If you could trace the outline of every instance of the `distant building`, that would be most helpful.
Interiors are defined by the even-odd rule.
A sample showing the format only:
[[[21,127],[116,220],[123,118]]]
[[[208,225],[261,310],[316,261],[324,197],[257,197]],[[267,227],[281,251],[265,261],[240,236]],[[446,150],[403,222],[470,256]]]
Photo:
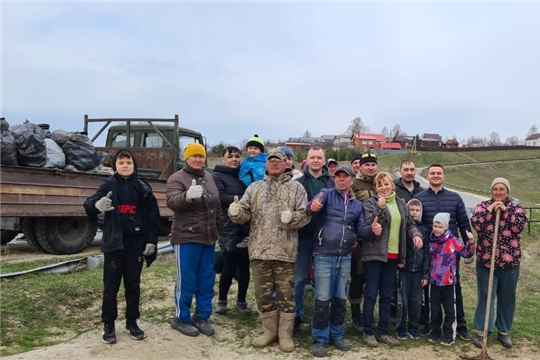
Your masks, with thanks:
[[[421,139],[422,141],[422,146],[425,147],[436,147],[438,148],[442,146],[442,137],[438,134],[436,134],[424,133]]]
[[[351,136],[351,140],[353,143],[355,149],[363,150],[368,149],[380,149],[380,144],[388,142],[385,136],[381,134],[363,134],[355,133]]]
[[[444,143],[444,147],[447,148],[458,148],[459,146],[459,142],[455,139],[449,139]]]
[[[532,134],[525,139],[525,142],[526,146],[540,146],[540,133],[534,133],[536,134]]]

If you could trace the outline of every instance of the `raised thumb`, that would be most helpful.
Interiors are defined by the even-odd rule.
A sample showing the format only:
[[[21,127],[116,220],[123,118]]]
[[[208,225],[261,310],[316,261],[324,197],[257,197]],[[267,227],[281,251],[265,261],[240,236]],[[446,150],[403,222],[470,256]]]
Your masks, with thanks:
[[[196,186],[197,184],[196,180],[194,179],[193,178],[191,186]]]
[[[234,203],[237,204],[238,204],[239,200],[238,196],[236,194],[234,197]]]
[[[377,215],[374,219],[373,223],[376,224],[378,223],[378,217]]]
[[[109,191],[106,196],[107,198],[111,199],[112,197],[112,191]]]
[[[324,194],[320,193],[318,199],[319,202],[322,202],[323,200],[323,195]]]

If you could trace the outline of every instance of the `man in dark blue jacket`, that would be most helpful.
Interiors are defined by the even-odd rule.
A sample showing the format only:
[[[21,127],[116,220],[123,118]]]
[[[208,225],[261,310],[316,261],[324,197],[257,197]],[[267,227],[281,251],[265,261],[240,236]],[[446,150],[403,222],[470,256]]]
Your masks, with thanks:
[[[312,355],[323,358],[326,354],[326,346],[331,345],[342,351],[349,351],[352,346],[343,340],[345,332],[343,325],[346,313],[346,301],[349,275],[351,271],[351,258],[352,248],[356,241],[356,234],[365,240],[380,234],[382,230],[381,225],[375,222],[370,226],[365,224],[364,208],[361,202],[357,200],[351,190],[354,180],[354,173],[349,167],[343,166],[337,169],[335,176],[336,187],[332,189],[323,189],[307,206],[308,212],[319,214],[316,226],[317,236],[313,252],[314,258],[315,300],[312,329],[313,346]]]
[[[471,231],[471,227],[464,202],[459,194],[443,187],[445,178],[443,166],[439,164],[431,164],[428,169],[427,179],[429,183],[429,188],[415,195],[414,198],[421,201],[423,209],[422,224],[432,224],[434,216],[440,212],[446,212],[450,214],[449,228],[457,237],[460,232],[462,239],[468,239],[467,235],[467,231]],[[458,256],[456,273],[457,281],[455,288],[456,296],[456,307],[457,335],[467,342],[473,339],[468,331],[463,305],[463,300],[461,286],[459,280],[459,271],[460,257]],[[429,326],[420,330],[421,335],[429,335]]]
[[[315,228],[317,221],[316,216],[312,216],[310,223],[302,228],[298,232],[298,248],[297,259],[294,270],[294,280],[295,300],[296,304],[293,334],[296,334],[300,329],[304,312],[304,301],[305,285],[312,257],[314,244],[316,239]],[[301,183],[306,191],[309,201],[324,188],[334,188],[334,181],[329,175],[324,152],[320,147],[312,147],[308,152],[307,159],[307,163],[304,169],[304,174],[296,180]]]

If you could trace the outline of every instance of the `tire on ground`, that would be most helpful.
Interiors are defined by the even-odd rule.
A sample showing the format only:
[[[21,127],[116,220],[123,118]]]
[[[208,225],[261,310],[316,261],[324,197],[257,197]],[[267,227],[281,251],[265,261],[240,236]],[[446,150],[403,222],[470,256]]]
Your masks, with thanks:
[[[19,233],[19,232],[11,230],[1,229],[1,239],[0,244],[3,245],[7,244],[8,243],[16,237]]]
[[[53,254],[72,254],[81,252],[89,246],[95,238],[97,230],[97,218],[81,217],[53,217],[49,218],[39,218],[36,222],[36,235],[40,245],[46,250]]]
[[[39,243],[37,238],[35,229],[36,229],[36,218],[27,218],[22,218],[22,227],[27,243],[31,245],[35,249],[39,251],[44,253],[48,253],[48,251],[42,247]]]

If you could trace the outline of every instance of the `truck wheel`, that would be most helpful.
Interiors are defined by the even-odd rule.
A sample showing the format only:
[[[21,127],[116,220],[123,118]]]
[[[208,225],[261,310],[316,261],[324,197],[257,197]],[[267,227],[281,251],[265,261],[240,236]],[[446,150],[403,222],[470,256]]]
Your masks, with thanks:
[[[161,236],[167,236],[171,233],[172,223],[172,222],[167,219],[163,218],[161,220],[160,227],[158,235]]]
[[[89,246],[96,236],[97,228],[97,219],[85,217],[53,217],[49,218],[39,218],[36,222],[36,233],[39,243],[44,249],[53,254],[72,254],[81,252]]]
[[[16,231],[1,229],[1,245],[4,245],[8,243],[16,237],[19,233]]]
[[[25,236],[26,241],[35,249],[39,251],[45,253],[49,252],[43,248],[38,242],[35,229],[36,229],[36,218],[22,218],[22,226],[23,232]]]

